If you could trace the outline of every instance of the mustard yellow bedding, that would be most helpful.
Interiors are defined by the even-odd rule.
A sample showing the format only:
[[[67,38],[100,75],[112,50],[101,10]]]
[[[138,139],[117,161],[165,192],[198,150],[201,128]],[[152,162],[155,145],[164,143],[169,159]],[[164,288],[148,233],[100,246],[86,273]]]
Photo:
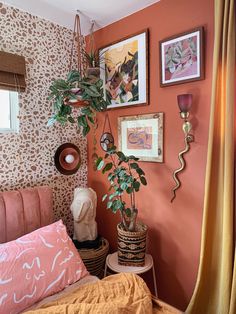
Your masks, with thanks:
[[[37,309],[26,312],[28,314],[76,314],[76,313],[83,314],[122,314],[133,313],[137,314],[168,313],[180,313],[178,312],[173,312],[163,311],[163,307],[153,303],[151,294],[143,279],[136,275],[132,274],[121,273],[121,274],[114,275],[107,277],[100,281],[79,287],[74,291],[53,302],[48,303]]]

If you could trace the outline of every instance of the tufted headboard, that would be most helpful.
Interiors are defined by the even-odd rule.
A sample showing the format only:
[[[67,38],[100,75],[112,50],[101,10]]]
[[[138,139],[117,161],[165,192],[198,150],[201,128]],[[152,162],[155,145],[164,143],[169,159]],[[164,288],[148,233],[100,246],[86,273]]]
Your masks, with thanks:
[[[49,224],[53,222],[53,197],[51,188],[44,186],[39,187],[23,189],[21,190],[4,192],[0,193],[0,243],[4,243],[15,239],[36,229]]]

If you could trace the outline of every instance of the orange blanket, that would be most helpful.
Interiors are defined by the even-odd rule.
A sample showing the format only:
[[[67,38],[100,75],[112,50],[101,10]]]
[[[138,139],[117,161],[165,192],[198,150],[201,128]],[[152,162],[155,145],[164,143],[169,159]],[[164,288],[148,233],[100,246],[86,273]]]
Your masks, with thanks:
[[[143,279],[136,275],[122,273],[115,275],[109,276],[98,282],[81,286],[74,291],[53,302],[48,303],[37,309],[26,312],[28,314],[36,314],[34,313],[43,314],[70,314],[74,313],[87,314],[122,314],[133,313],[137,314],[168,313],[175,313],[173,312],[163,312],[163,308],[154,305],[155,309],[153,311],[152,297],[150,292]]]

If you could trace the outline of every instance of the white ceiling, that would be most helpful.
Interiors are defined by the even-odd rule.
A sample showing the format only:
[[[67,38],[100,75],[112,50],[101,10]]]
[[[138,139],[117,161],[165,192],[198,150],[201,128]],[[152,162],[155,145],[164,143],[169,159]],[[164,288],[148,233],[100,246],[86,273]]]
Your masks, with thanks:
[[[161,0],[7,0],[2,2],[8,4],[25,11],[61,25],[72,29],[76,12],[78,9],[82,12],[80,15],[81,21],[82,34],[88,34],[91,26],[91,20],[96,20],[95,29],[99,29],[135,12]]]

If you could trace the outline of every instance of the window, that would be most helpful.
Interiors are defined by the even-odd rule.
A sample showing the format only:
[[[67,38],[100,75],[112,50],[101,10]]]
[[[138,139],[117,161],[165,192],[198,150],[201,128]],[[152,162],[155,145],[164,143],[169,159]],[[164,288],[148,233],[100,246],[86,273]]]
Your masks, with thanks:
[[[18,132],[19,126],[19,122],[17,117],[18,115],[19,110],[18,103],[18,92],[14,92],[0,89],[0,133],[13,132]]]

